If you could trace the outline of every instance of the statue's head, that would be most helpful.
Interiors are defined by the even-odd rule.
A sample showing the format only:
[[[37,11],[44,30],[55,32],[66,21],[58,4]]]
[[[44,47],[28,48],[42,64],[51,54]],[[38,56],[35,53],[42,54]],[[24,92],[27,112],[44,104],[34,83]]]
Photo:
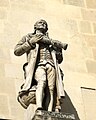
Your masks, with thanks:
[[[41,19],[34,24],[34,28],[35,32],[37,30],[42,30],[43,32],[47,32],[48,28],[48,25],[46,21],[42,19]]]

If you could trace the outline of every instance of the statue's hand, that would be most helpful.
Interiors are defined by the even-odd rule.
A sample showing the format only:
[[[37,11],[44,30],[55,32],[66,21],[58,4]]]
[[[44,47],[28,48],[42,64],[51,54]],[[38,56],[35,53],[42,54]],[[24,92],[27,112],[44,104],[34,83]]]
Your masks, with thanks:
[[[38,42],[43,39],[43,35],[40,34],[36,34],[29,40],[30,44],[34,44]]]
[[[68,46],[68,44],[60,42],[61,41],[56,40],[52,40],[52,45],[55,47],[60,48],[64,48],[62,49],[66,50]]]

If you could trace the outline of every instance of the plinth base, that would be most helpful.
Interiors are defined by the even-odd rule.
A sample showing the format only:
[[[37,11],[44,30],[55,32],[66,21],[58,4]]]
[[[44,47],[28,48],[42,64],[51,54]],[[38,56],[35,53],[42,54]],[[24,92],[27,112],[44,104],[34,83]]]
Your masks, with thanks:
[[[34,118],[33,116],[32,120],[75,120],[75,118],[74,114],[67,113],[63,113],[59,112],[60,113],[55,112],[51,112],[42,110],[37,110],[35,113]]]

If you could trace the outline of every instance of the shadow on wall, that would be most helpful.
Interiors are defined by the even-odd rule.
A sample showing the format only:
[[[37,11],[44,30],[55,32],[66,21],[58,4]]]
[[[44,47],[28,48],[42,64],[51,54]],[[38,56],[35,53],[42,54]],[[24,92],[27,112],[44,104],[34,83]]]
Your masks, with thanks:
[[[66,92],[65,90],[65,98],[61,100],[62,104],[61,105],[61,112],[74,114],[76,120],[80,120],[80,119],[76,110],[73,104],[72,103],[70,98]]]

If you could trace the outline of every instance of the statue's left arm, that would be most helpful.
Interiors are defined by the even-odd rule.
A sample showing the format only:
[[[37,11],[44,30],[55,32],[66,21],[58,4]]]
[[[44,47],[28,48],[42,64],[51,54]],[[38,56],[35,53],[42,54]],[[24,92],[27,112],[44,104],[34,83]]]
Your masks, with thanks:
[[[56,53],[56,58],[58,63],[60,64],[63,60],[62,49],[61,48],[57,48]]]

